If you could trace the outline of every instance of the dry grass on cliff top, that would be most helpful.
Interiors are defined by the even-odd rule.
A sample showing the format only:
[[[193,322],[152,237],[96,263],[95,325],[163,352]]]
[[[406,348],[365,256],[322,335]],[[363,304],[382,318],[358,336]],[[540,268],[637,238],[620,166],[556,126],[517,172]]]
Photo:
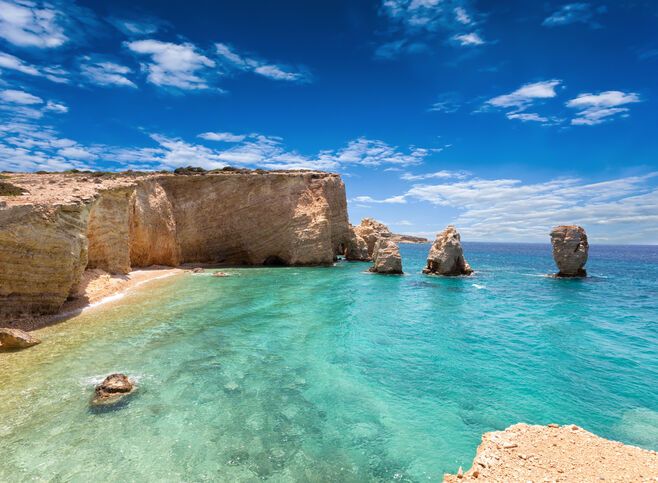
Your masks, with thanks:
[[[55,173],[42,172],[28,173],[6,173],[0,174],[0,196],[3,196],[2,204],[6,206],[34,204],[40,205],[61,204],[69,204],[90,201],[101,191],[132,186],[147,179],[182,176],[237,176],[242,175],[253,176],[272,175],[276,176],[285,175],[337,176],[336,174],[317,171],[303,170],[253,170],[238,168],[224,168],[220,170],[207,171],[189,167],[179,169],[175,172],[164,171],[150,172],[127,171],[121,172],[100,172],[71,170],[67,172]]]

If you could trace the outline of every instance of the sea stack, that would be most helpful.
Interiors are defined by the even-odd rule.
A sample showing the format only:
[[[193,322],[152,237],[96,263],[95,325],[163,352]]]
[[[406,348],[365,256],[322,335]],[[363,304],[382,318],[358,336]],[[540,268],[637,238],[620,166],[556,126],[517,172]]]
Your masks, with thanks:
[[[588,251],[589,247],[586,232],[582,227],[575,225],[562,225],[554,228],[550,233],[554,259],[559,271],[556,275],[558,277],[586,277],[586,271],[584,267],[588,258]]]
[[[442,232],[438,234],[429,252],[427,260],[427,266],[422,272],[426,274],[433,274],[449,276],[470,275],[473,271],[464,258],[461,244],[460,235],[454,226],[450,225]]]
[[[368,252],[368,247],[366,241],[362,237],[355,233],[354,228],[350,226],[350,231],[348,240],[346,244],[345,257],[347,260],[356,261],[370,261],[370,256]]]
[[[366,242],[369,257],[374,258],[374,248],[377,241],[381,238],[388,238],[393,235],[389,228],[381,222],[371,218],[364,218],[359,225],[353,227],[353,231],[357,236],[362,238]]]
[[[370,269],[371,272],[386,274],[402,274],[402,262],[398,245],[394,242],[386,238],[380,238],[376,243],[373,252],[373,265]]]

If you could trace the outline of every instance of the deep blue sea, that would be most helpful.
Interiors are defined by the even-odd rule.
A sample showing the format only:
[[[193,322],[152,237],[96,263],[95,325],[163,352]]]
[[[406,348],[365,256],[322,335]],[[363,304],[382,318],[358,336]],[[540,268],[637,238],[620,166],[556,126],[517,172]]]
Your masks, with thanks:
[[[39,332],[45,343],[25,351],[0,355],[0,481],[338,481],[440,481],[444,472],[469,467],[483,432],[502,429],[516,422],[576,424],[607,438],[658,450],[658,246],[591,246],[587,279],[556,279],[545,276],[555,271],[549,245],[464,243],[466,258],[476,271],[473,277],[446,278],[421,275],[429,245],[401,245],[405,276],[387,276],[367,273],[368,264],[342,261],[328,268],[225,268],[231,277],[192,274],[156,281],[115,302]],[[118,370],[138,379],[138,392],[115,411],[95,412],[88,407],[95,382]]]

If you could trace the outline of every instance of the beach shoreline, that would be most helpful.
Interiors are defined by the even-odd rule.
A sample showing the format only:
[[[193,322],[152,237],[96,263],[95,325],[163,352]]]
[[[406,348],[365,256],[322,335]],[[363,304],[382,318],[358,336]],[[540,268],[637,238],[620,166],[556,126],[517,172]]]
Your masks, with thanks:
[[[98,269],[90,269],[85,271],[74,296],[67,300],[56,314],[24,317],[19,317],[11,320],[0,322],[0,326],[30,331],[39,330],[63,322],[86,312],[99,309],[112,302],[117,301],[139,288],[154,281],[189,273],[188,269],[160,266],[136,269],[125,275],[113,275]]]

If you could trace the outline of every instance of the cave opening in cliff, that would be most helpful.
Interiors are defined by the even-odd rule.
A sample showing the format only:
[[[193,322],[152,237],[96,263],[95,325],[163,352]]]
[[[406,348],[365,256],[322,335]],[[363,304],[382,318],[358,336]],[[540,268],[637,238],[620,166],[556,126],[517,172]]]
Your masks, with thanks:
[[[280,257],[276,255],[273,255],[269,256],[264,260],[263,265],[268,266],[287,266],[288,264],[287,262]]]

